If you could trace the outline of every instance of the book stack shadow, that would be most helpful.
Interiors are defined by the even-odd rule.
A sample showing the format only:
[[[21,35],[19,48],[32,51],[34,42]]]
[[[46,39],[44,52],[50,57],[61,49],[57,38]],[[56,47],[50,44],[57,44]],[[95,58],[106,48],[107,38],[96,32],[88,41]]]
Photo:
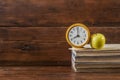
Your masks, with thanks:
[[[77,49],[73,48],[70,48],[71,52],[71,57],[72,67],[75,72],[120,72],[120,45],[118,44],[109,44],[105,45],[105,48],[103,49],[98,50],[89,48],[89,46],[88,44],[86,48]]]

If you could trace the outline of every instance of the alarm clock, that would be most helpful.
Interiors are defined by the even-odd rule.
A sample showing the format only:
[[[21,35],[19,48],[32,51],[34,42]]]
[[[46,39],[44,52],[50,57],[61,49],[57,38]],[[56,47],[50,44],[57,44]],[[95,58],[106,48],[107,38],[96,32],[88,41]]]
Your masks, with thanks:
[[[79,23],[77,23],[72,25],[67,29],[66,34],[66,39],[69,45],[70,45],[75,48],[81,48],[82,47],[89,42],[90,38],[90,32],[88,28],[88,27],[83,24]]]

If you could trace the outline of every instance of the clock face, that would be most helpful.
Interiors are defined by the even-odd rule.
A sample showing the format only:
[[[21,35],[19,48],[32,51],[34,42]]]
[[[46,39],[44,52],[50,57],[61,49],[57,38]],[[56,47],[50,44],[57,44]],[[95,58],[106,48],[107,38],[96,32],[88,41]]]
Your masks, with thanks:
[[[87,43],[89,39],[90,34],[88,28],[86,26],[80,25],[76,24],[78,25],[71,26],[68,31],[67,35],[67,39],[70,45],[72,45],[74,47],[81,47]]]

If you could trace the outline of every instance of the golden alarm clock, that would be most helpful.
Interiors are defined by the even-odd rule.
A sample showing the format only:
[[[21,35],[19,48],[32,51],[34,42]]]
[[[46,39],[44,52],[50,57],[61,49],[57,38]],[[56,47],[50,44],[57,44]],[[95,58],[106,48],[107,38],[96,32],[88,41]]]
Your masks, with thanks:
[[[88,27],[83,24],[79,23],[77,23],[72,25],[67,29],[66,34],[66,39],[69,45],[70,45],[75,48],[81,48],[82,47],[89,42],[90,36],[90,32],[88,28]]]

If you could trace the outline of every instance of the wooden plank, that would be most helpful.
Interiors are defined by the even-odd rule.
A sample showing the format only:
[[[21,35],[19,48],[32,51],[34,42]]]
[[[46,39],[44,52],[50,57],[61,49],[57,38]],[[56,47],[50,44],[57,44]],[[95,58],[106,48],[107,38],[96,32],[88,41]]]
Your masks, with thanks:
[[[59,26],[64,27],[69,25],[73,23],[80,22],[84,23],[90,26],[120,26],[120,1],[118,0],[80,0],[42,0],[1,0],[0,3],[0,26],[50,26],[54,27]]]
[[[67,62],[66,64],[67,66],[70,62],[70,55],[68,49],[67,50],[68,45],[65,43],[40,43],[37,41],[30,41],[32,42],[24,41],[11,41],[6,42],[2,42],[0,45],[1,45],[0,52],[0,65],[14,65],[14,64],[18,65],[22,64],[20,65],[50,65],[50,63],[55,65],[56,62],[56,65],[61,65],[59,64],[64,65],[66,61]]]
[[[11,27],[7,28],[5,27],[0,27],[0,65],[70,65],[70,53],[68,49],[70,47],[67,43],[65,39],[65,32],[68,27],[50,27],[52,28],[46,27],[28,27],[24,28],[20,27]],[[120,28],[118,27],[89,27],[92,34],[93,33],[99,32],[104,33],[107,39],[107,43],[120,43],[120,38],[118,34],[120,34]],[[48,35],[49,34],[51,35]]]
[[[68,27],[50,27],[52,28],[46,27],[29,27],[25,28],[19,27],[10,27],[8,28],[4,27],[0,27],[0,40],[3,41],[38,41],[42,43],[51,42],[55,43],[58,42],[66,42],[65,37],[65,33]],[[106,42],[109,43],[120,43],[120,38],[119,36],[120,32],[120,28],[118,27],[89,27],[91,34],[96,33],[103,33],[106,37]]]
[[[38,40],[43,43],[46,42],[60,42],[65,41],[65,34],[66,28],[64,28],[56,27],[58,28],[54,27],[49,28],[47,27],[30,27],[26,28],[16,27],[12,27],[8,28],[4,27],[0,27],[0,36],[1,40],[8,41],[19,41],[17,40],[21,41],[19,40],[25,41]]]
[[[25,67],[21,66],[23,67],[0,67],[0,79],[3,80],[22,80],[20,79],[25,80],[36,80],[34,79],[43,80],[58,80],[56,79],[63,80],[76,80],[74,79],[82,80],[80,79],[87,80],[102,80],[100,79],[109,80],[119,80],[120,78],[120,73],[115,73],[117,72],[113,73],[76,73],[72,71],[70,66],[45,66],[39,67],[41,66],[37,67],[39,66],[35,67],[36,66],[32,67]]]

